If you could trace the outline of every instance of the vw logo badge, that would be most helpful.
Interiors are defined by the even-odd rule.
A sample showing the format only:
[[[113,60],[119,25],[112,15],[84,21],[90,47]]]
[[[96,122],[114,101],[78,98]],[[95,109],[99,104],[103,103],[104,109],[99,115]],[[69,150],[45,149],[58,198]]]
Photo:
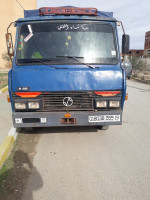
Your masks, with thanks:
[[[73,103],[73,99],[70,97],[65,97],[63,100],[63,105],[67,107],[71,106]]]

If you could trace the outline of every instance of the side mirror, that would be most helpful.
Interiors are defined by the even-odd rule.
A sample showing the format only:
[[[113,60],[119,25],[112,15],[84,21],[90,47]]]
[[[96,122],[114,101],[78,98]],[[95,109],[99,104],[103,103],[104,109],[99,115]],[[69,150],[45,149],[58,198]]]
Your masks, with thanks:
[[[122,53],[123,55],[128,54],[129,54],[130,38],[130,36],[125,34],[123,34],[122,37]]]
[[[8,54],[11,58],[14,54],[13,47],[12,37],[11,33],[6,33],[6,42]]]

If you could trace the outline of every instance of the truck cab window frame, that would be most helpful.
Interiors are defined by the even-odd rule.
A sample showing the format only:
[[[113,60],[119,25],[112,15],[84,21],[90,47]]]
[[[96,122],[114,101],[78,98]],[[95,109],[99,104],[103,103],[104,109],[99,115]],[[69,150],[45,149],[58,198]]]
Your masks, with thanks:
[[[34,59],[43,60],[50,60],[50,64],[67,65],[65,64],[77,65],[81,64],[72,59],[67,59],[57,58],[60,56],[70,56],[79,57],[80,62],[88,63],[94,65],[101,64],[108,65],[117,64],[119,61],[118,48],[116,38],[116,34],[114,28],[110,23],[98,22],[89,22],[85,21],[84,23],[79,22],[62,22],[35,22],[25,23],[20,26],[19,31],[17,45],[16,60],[16,64],[19,65],[37,65],[42,64],[35,62],[34,64]],[[100,43],[96,42],[100,40]],[[112,46],[110,49],[110,44]],[[109,55],[107,54],[109,50]]]

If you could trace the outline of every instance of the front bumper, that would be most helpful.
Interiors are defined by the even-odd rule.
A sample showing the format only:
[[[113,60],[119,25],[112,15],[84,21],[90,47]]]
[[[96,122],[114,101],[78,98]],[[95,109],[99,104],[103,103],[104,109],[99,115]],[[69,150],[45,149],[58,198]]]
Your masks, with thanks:
[[[114,111],[96,111],[76,112],[69,112],[70,116],[71,114],[70,120],[67,120],[65,117],[66,112],[47,112],[43,113],[37,112],[15,112],[12,114],[13,124],[15,128],[20,127],[48,127],[67,126],[92,126],[111,125],[121,125],[122,123],[122,110],[116,110]]]

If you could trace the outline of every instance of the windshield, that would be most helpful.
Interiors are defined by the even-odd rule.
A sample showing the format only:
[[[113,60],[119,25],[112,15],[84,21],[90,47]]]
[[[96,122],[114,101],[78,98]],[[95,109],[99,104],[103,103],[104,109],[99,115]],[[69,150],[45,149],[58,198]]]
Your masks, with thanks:
[[[34,64],[34,59],[36,64],[38,64],[37,60],[44,61],[48,61],[52,64],[80,64],[81,62],[85,63],[98,64],[113,64],[117,63],[117,52],[116,48],[114,35],[114,31],[111,25],[107,24],[93,23],[65,23],[40,22],[36,23],[23,24],[20,29],[17,50],[17,64],[25,64],[30,63]],[[67,57],[77,57],[80,63],[74,59],[70,59]]]

